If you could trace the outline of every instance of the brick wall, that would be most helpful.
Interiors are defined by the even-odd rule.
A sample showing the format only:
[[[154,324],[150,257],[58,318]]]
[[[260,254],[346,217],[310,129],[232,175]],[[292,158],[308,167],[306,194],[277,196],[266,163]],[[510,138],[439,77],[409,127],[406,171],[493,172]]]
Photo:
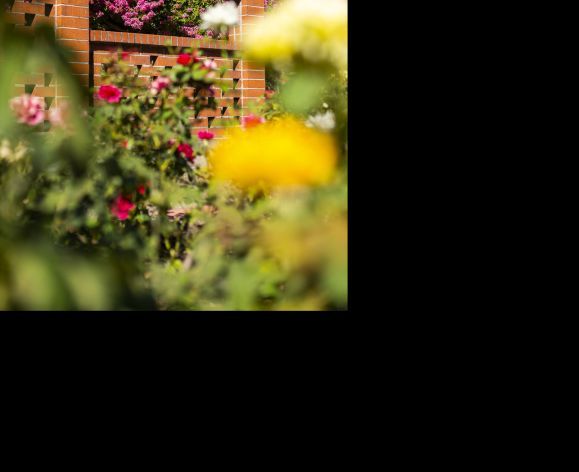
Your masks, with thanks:
[[[32,2],[26,2],[22,0],[16,0],[12,2],[8,1],[8,11],[5,18],[16,30],[28,31],[41,24],[47,24],[54,28],[56,16],[56,10],[54,7],[54,1],[33,0]],[[45,98],[46,108],[48,109],[53,105],[56,94],[56,85],[54,69],[49,66],[37,69],[33,73],[29,73],[18,78],[13,91],[14,95],[18,95],[26,93]]]
[[[221,133],[225,123],[237,123],[247,112],[249,104],[263,96],[265,91],[265,72],[262,65],[247,61],[221,58],[223,50],[233,53],[239,50],[243,36],[264,13],[264,0],[240,0],[240,24],[234,28],[228,41],[208,39],[196,40],[190,38],[133,33],[90,30],[89,19],[89,0],[33,0],[29,2],[14,0],[8,13],[8,20],[16,28],[29,29],[40,23],[48,23],[54,27],[56,38],[73,52],[72,68],[80,83],[87,87],[99,87],[101,64],[114,52],[121,50],[129,53],[129,61],[139,68],[139,75],[144,85],[151,81],[163,70],[175,66],[177,56],[170,54],[166,44],[176,47],[191,47],[203,50],[204,56],[214,58],[221,65],[227,66],[227,70],[222,79],[230,84],[230,90],[218,98],[218,110],[205,110],[192,125],[196,128],[208,129],[217,134]],[[54,107],[67,93],[57,84],[52,70],[46,70],[21,78],[16,86],[15,93],[28,93],[45,98],[46,108]]]

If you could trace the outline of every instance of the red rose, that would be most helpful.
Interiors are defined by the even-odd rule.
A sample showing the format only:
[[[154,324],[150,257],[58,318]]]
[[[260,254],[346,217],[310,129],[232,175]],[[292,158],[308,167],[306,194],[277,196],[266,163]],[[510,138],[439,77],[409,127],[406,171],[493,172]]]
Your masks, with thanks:
[[[198,138],[202,140],[211,140],[215,137],[214,133],[206,131],[199,131],[198,134]]]
[[[178,154],[188,160],[193,161],[193,151],[192,147],[188,144],[187,143],[183,143],[178,146],[177,151]]]
[[[144,195],[146,191],[146,186],[141,184],[137,188],[137,192],[142,195]]]
[[[99,88],[98,97],[103,100],[107,101],[109,103],[119,103],[121,99],[122,95],[122,91],[117,87],[113,85],[104,85]]]
[[[189,65],[193,59],[193,58],[191,55],[187,54],[181,54],[178,56],[177,63],[184,66],[185,66]]]

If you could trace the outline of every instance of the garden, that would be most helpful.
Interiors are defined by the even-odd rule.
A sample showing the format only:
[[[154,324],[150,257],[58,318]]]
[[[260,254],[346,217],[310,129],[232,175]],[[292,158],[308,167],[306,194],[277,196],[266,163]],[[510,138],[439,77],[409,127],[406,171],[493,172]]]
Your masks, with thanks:
[[[348,137],[347,0],[264,0],[265,13],[242,32],[241,50],[222,51],[222,58],[209,58],[202,48],[172,47],[176,65],[164,68],[145,84],[126,51],[112,52],[99,71],[99,78],[87,86],[76,79],[74,54],[54,35],[54,27],[41,23],[33,28],[11,27],[8,10],[0,3],[0,289],[0,310],[311,311],[344,310],[348,308]],[[210,0],[90,0],[90,29],[227,40],[239,25],[242,2]],[[191,126],[201,116],[210,116],[233,85],[227,79],[226,61],[265,64],[267,92],[246,104],[242,88],[238,118],[227,120],[222,132]],[[40,72],[57,86],[56,98],[44,98],[26,88],[16,90],[14,85]]]

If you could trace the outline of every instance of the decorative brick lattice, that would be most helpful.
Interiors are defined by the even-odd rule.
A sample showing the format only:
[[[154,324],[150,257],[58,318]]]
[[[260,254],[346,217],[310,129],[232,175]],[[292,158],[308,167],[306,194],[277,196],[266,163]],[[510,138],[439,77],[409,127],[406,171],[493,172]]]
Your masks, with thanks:
[[[56,0],[36,0],[32,1],[14,0],[7,3],[8,10],[6,14],[6,20],[11,24],[13,29],[18,30],[29,31],[39,25],[44,23],[54,28],[56,12],[54,7]],[[23,74],[18,77],[14,89],[14,95],[18,95],[26,93],[43,98],[45,102],[45,108],[48,110],[53,105],[56,95],[55,71],[52,67],[48,66],[35,70],[34,73]]]
[[[100,83],[101,64],[112,54],[120,50],[129,53],[129,61],[139,68],[139,76],[145,86],[163,70],[175,66],[177,56],[169,52],[166,44],[176,47],[192,47],[202,50],[205,57],[212,58],[227,69],[221,79],[227,82],[230,88],[223,96],[217,96],[218,110],[204,110],[191,125],[195,128],[208,129],[219,135],[227,123],[239,123],[240,118],[246,113],[250,102],[263,97],[265,90],[265,72],[262,65],[236,59],[222,59],[222,50],[234,53],[239,50],[244,33],[264,14],[263,0],[242,0],[237,2],[240,6],[240,25],[233,28],[228,41],[208,39],[197,40],[192,38],[133,33],[90,30],[89,17],[89,0],[34,0],[30,2],[15,0],[9,5],[8,20],[16,28],[30,28],[45,21],[54,27],[56,38],[74,53],[71,65],[79,82],[86,87],[98,87]],[[67,94],[56,82],[53,70],[45,70],[24,78],[16,85],[15,94],[28,93],[45,98],[47,109]]]
[[[227,69],[220,80],[228,85],[229,90],[223,94],[217,89],[216,94],[217,110],[203,110],[192,124],[193,128],[209,129],[216,134],[220,134],[225,125],[232,122],[238,124],[243,112],[242,107],[242,84],[241,61],[233,58],[229,59],[222,58],[222,50],[234,53],[236,49],[233,38],[228,41],[220,41],[208,39],[196,40],[190,38],[131,33],[124,33],[100,31],[91,31],[91,38],[91,76],[92,84],[96,87],[102,84],[100,76],[102,64],[114,53],[120,49],[128,54],[127,60],[138,68],[140,83],[146,86],[165,70],[177,65],[177,54],[171,54],[165,44],[169,44],[173,47],[192,47],[203,51],[203,57],[214,59],[219,66]]]

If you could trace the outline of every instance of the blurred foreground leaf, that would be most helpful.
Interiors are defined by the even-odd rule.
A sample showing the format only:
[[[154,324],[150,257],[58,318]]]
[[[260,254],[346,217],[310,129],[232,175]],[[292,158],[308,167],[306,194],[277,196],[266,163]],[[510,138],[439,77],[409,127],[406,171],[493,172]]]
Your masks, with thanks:
[[[322,93],[326,84],[327,78],[324,74],[316,70],[312,71],[299,71],[290,77],[280,93],[280,100],[283,105],[290,113],[294,113],[299,115],[307,113],[311,109],[321,105]]]

